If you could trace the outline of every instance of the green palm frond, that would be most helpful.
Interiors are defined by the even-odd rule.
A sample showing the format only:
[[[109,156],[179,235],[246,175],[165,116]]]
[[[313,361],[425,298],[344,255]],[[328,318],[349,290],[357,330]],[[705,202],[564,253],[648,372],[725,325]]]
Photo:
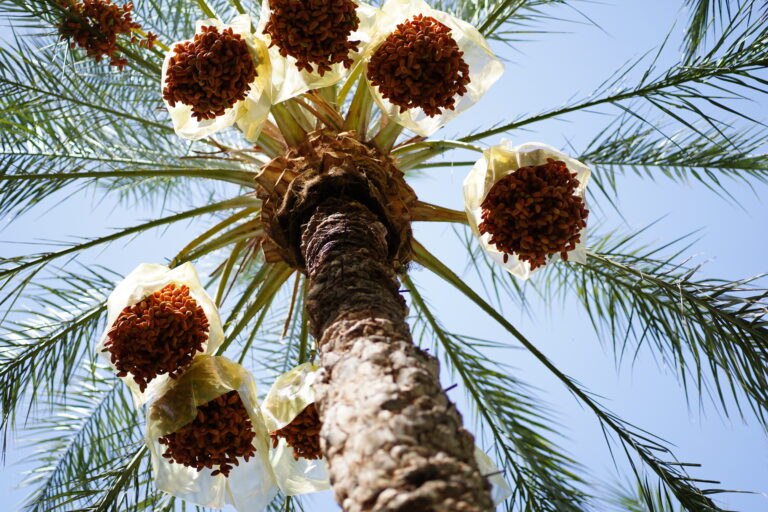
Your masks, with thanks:
[[[250,348],[252,350],[251,357],[268,375],[268,380],[263,384],[270,385],[274,377],[287,371],[298,364],[308,361],[314,349],[313,343],[309,339],[306,315],[303,308],[305,300],[306,286],[306,278],[298,272],[286,279],[283,287],[271,300],[274,305],[267,304],[263,309],[256,323],[248,328],[249,336],[243,345],[240,360],[245,360]]]
[[[741,7],[745,2],[742,0],[685,0],[690,14],[685,37],[686,52],[688,56],[693,56],[705,42],[708,33],[717,31],[718,25],[726,25],[728,21]]]
[[[251,321],[261,312],[271,304],[277,294],[295,271],[284,263],[264,263],[256,272],[251,281],[240,297],[237,303],[229,310],[229,314],[224,324],[227,341],[220,349],[221,353],[247,329],[252,329]]]
[[[515,338],[569,390],[576,398],[593,412],[600,422],[607,440],[614,439],[625,453],[635,474],[639,480],[647,478],[647,471],[652,472],[655,476],[685,509],[691,512],[719,512],[723,510],[708,496],[726,491],[715,489],[698,489],[697,482],[718,484],[719,482],[691,478],[685,470],[685,466],[696,466],[693,464],[679,462],[663,440],[627,422],[606,409],[600,404],[577,382],[558,369],[538,348],[437,258],[416,242],[414,248],[414,260],[424,266],[454,287],[479,307]]]
[[[499,271],[497,266],[488,256],[470,230],[463,226],[458,227],[454,226],[453,233],[467,252],[467,260],[465,272],[471,271],[479,280],[486,298],[493,304],[498,312],[505,314],[505,304],[513,303],[524,312],[528,311],[528,300],[527,295],[529,291],[535,290],[535,285],[532,281],[521,282],[512,278],[507,272]]]
[[[105,174],[99,183],[102,188],[116,192],[123,198],[150,200],[173,197],[189,198],[189,190],[198,186],[190,178],[209,178],[248,187],[254,185],[245,171],[254,171],[265,159],[246,152],[229,152],[243,147],[240,137],[220,137],[218,142],[181,143],[168,123],[158,91],[159,71],[149,76],[118,72],[88,60],[72,61],[65,46],[61,44],[49,45],[35,39],[24,38],[15,40],[14,45],[0,49],[0,137],[0,215],[24,211],[71,181],[70,178],[50,181],[43,177],[39,182],[30,174],[52,174],[63,175],[86,172],[125,172],[126,176]],[[71,179],[91,179],[103,176],[74,175]],[[35,185],[18,182],[31,179]]]
[[[220,212],[224,210],[246,207],[259,208],[260,202],[252,196],[245,195],[204,206],[119,230],[112,234],[73,244],[69,243],[62,243],[66,248],[60,250],[9,258],[0,257],[0,289],[8,288],[21,279],[24,284],[30,280],[24,276],[33,275],[43,267],[55,260],[67,256],[73,256],[82,251],[101,245],[110,243],[125,237],[141,233],[148,230],[208,214]],[[219,248],[213,245],[210,250]],[[7,296],[0,304],[8,300]]]
[[[138,123],[145,132],[140,141],[151,135],[172,134],[172,128],[162,121],[165,116],[157,111],[162,104],[158,96],[158,87],[156,81],[159,75],[160,56],[152,54],[152,64],[156,69],[150,74],[125,73],[86,59],[76,59],[65,42],[51,42],[50,38],[36,38],[29,34],[24,37],[17,37],[3,48],[0,54],[1,86],[5,96],[1,105],[5,113],[18,116],[31,116],[37,114],[37,118],[27,120],[40,122],[47,128],[52,122],[82,114],[88,109],[91,115],[76,117],[80,122],[87,121],[90,125],[82,126],[84,132],[95,126],[104,126],[106,121],[111,121],[110,126],[119,133]],[[38,131],[37,124],[29,124],[26,128]],[[25,126],[18,126],[17,130],[22,133]]]
[[[86,363],[80,366],[66,395],[54,392],[42,404],[46,410],[33,418],[29,428],[29,442],[35,446],[33,460],[36,467],[27,474],[23,484],[35,488],[22,505],[25,512],[46,511],[61,508],[74,511],[133,512],[144,510],[166,510],[167,497],[157,491],[152,483],[150,462],[145,452],[142,414],[133,406],[132,399],[124,386],[115,380],[111,372],[93,363]]]
[[[19,406],[28,400],[31,404],[51,394],[59,393],[68,386],[76,370],[101,329],[106,311],[106,297],[113,287],[117,275],[105,269],[92,268],[74,272],[58,269],[56,280],[37,281],[30,287],[28,296],[23,302],[30,310],[11,311],[0,332],[0,394],[2,409],[2,427],[12,427],[14,415]]]
[[[33,487],[35,491],[27,498],[24,508],[25,512],[37,512],[59,507],[70,499],[69,493],[73,490],[73,481],[82,475],[89,475],[109,467],[115,456],[126,448],[125,439],[135,438],[134,430],[139,428],[140,416],[133,406],[131,398],[122,385],[115,381],[112,373],[86,363],[75,376],[76,381],[67,394],[67,399],[45,404],[50,412],[42,415],[28,427],[30,437],[28,441],[35,449],[34,454],[37,467],[28,473],[22,485]],[[84,494],[93,487],[83,480],[84,487],[79,490]],[[49,434],[56,431],[54,437]]]
[[[745,398],[758,419],[765,424],[768,405],[768,291],[754,286],[765,276],[756,276],[735,281],[699,277],[700,266],[691,267],[675,262],[679,255],[678,251],[670,257],[661,257],[666,248],[632,249],[633,237],[615,237],[608,236],[594,244],[586,265],[559,266],[549,277],[558,289],[573,288],[602,337],[610,339],[617,354],[634,353],[651,343],[654,351],[668,366],[676,368],[684,385],[694,383],[703,394],[708,385],[713,385],[716,399],[727,413],[727,400],[734,400],[737,405]]]
[[[156,121],[158,103],[156,86],[151,81],[97,68],[90,62],[70,64],[56,48],[19,40],[15,47],[0,49],[0,109],[3,128],[0,132],[0,177],[15,174],[69,173],[81,171],[119,170],[161,170],[168,167],[193,169],[201,166],[200,162],[186,158],[189,145],[179,144],[171,138],[173,131],[164,123]],[[65,182],[39,182],[32,187],[6,182],[0,183],[0,214],[6,214],[36,204]],[[169,189],[172,182],[165,177],[165,186],[157,189]],[[169,154],[178,157],[169,162]]]
[[[617,485],[609,489],[608,506],[616,512],[680,512],[683,510],[674,504],[672,499],[667,492],[658,485],[653,486],[647,481],[639,481],[632,485]]]
[[[557,436],[554,425],[550,426],[546,407],[533,397],[531,388],[511,376],[512,369],[494,363],[481,349],[502,349],[503,346],[448,332],[443,328],[410,278],[404,275],[403,280],[411,294],[418,314],[417,321],[424,324],[423,331],[427,338],[436,338],[436,351],[455,375],[459,377],[474,408],[485,430],[491,433],[495,450],[511,473],[508,477],[515,491],[507,504],[508,510],[566,511],[587,510],[588,496],[580,488],[585,482],[578,474],[584,471],[578,464],[557,449],[557,443],[547,438]]]
[[[692,382],[700,394],[714,393],[713,399],[727,412],[727,402],[734,400],[737,405],[744,400],[758,419],[765,424],[768,398],[765,392],[768,381],[768,292],[758,285],[766,276],[755,276],[735,281],[699,277],[701,266],[688,267],[686,262],[675,263],[690,247],[681,239],[652,249],[644,247],[634,248],[641,233],[625,236],[612,235],[590,239],[590,255],[586,264],[557,265],[544,272],[537,285],[527,282],[524,289],[502,270],[492,264],[467,232],[463,241],[471,256],[469,263],[483,280],[493,283],[493,289],[485,293],[496,298],[496,311],[508,298],[524,305],[526,289],[551,300],[558,294],[564,298],[575,296],[582,303],[601,339],[609,340],[618,358],[627,355],[631,358],[645,346],[659,356],[669,367],[676,368],[686,390]]]
[[[33,35],[43,37],[56,34],[54,29],[67,15],[66,10],[54,0],[3,0],[4,15],[13,21],[15,27],[23,28]],[[144,30],[156,32],[162,39],[175,40],[175,35],[182,34],[195,19],[196,10],[192,9],[189,2],[176,0],[176,9],[173,16],[168,16],[168,11],[164,11],[161,16],[156,15],[161,4],[151,1],[141,2],[134,12],[134,19],[139,22]],[[163,54],[158,50],[143,52],[127,46],[118,41],[117,45],[121,53],[129,57],[131,61],[129,65],[147,77],[160,72],[159,61]],[[58,52],[67,55],[69,61],[85,62],[77,52],[69,52],[65,43],[57,42]],[[167,2],[163,7],[168,8]]]
[[[657,69],[657,60],[663,48],[645,69],[636,84],[629,86],[624,84],[641,65],[643,59],[630,63],[604,82],[590,97],[535,115],[523,117],[461,138],[462,142],[472,142],[549,119],[575,112],[589,110],[602,105],[612,105],[631,115],[634,108],[630,109],[628,102],[642,100],[662,114],[670,121],[676,121],[695,130],[690,118],[708,123],[716,122],[714,115],[706,113],[705,108],[713,108],[722,113],[741,117],[747,121],[756,122],[749,115],[735,108],[732,104],[743,99],[743,95],[738,91],[768,93],[768,84],[760,73],[768,63],[768,26],[761,20],[753,18],[750,8],[754,0],[742,8],[707,52],[659,73]]]
[[[303,285],[304,277],[281,266],[276,268],[270,273],[258,271],[252,281],[260,285],[250,304],[236,305],[225,324],[229,326],[228,337],[234,340],[227,349],[239,363],[259,369],[257,376],[260,386],[269,389],[275,377],[289,370],[298,364],[309,360],[313,348],[309,339],[303,307],[305,289]]]
[[[225,167],[218,168],[197,166],[193,163],[183,162],[179,165],[137,161],[133,165],[109,169],[112,165],[121,163],[117,158],[104,158],[98,162],[108,170],[91,171],[87,170],[87,158],[61,153],[28,152],[22,149],[17,151],[12,149],[0,155],[0,214],[19,215],[54,194],[71,185],[76,185],[78,190],[98,184],[106,190],[116,192],[121,195],[132,194],[136,202],[158,193],[158,188],[164,191],[166,198],[170,193],[177,198],[188,197],[192,180],[206,179],[248,187],[253,187],[252,173]]]
[[[146,454],[146,448],[141,437],[137,436],[135,440],[114,457],[104,469],[88,474],[85,478],[80,477],[69,485],[76,490],[66,494],[68,499],[67,508],[76,512],[136,512],[149,509],[166,499],[156,491],[152,483],[150,462]]]
[[[622,116],[610,124],[593,139],[578,158],[595,169],[594,179],[599,182],[600,188],[609,187],[612,195],[618,191],[618,176],[627,171],[652,179],[664,177],[680,182],[697,180],[718,193],[728,193],[728,185],[735,182],[740,183],[768,182],[768,131],[755,126],[740,130],[728,126],[718,127],[703,127],[696,131],[685,128],[674,129],[668,132],[663,125],[649,125],[632,117]]]
[[[306,512],[304,507],[301,500],[301,496],[284,496],[280,495],[267,506],[267,512]]]
[[[438,9],[450,12],[476,26],[486,38],[499,40],[508,43],[518,40],[522,34],[529,34],[537,30],[531,27],[537,27],[550,17],[543,11],[546,7],[556,4],[565,4],[565,0],[439,0],[431,3]]]

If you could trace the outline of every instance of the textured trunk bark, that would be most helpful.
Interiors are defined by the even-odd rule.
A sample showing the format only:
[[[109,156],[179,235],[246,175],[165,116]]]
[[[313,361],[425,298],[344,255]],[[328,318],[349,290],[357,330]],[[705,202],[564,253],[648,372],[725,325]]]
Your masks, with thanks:
[[[346,512],[476,512],[493,510],[487,479],[479,473],[473,454],[473,436],[463,428],[461,416],[446,396],[439,382],[437,360],[414,345],[405,318],[406,310],[394,269],[389,261],[385,226],[361,203],[329,198],[317,208],[302,229],[302,250],[310,280],[307,305],[310,327],[319,344],[323,376],[317,388],[319,409],[323,425],[321,433],[323,450],[329,462],[332,484],[336,498]]]

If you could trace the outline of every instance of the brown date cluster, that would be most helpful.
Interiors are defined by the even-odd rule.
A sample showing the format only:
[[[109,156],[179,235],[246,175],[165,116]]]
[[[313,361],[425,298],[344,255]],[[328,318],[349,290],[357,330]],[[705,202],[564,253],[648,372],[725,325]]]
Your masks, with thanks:
[[[314,403],[308,406],[290,423],[284,427],[271,433],[272,442],[273,448],[277,446],[279,437],[285,438],[287,444],[293,448],[293,455],[296,460],[301,457],[311,460],[322,458],[320,447],[320,433],[321,423]]]
[[[395,31],[380,45],[371,58],[368,68],[367,76],[373,85],[378,87],[383,97],[400,107],[400,113],[411,108],[421,108],[427,116],[433,117],[442,113],[442,109],[455,109],[455,95],[464,95],[467,91],[466,87],[470,82],[469,68],[457,43],[450,33],[450,28],[433,18],[418,14],[410,20],[398,25]]]
[[[203,346],[208,336],[209,323],[204,311],[190,295],[188,287],[169,284],[136,304],[123,309],[108,333],[105,348],[111,353],[111,360],[118,372],[118,376],[124,377],[130,374],[143,392],[146,388],[148,383],[158,375],[167,374],[172,378],[179,376],[191,363],[196,353],[203,351]]]
[[[61,22],[57,26],[61,35],[61,39],[71,41],[71,48],[79,47],[85,49],[87,56],[93,58],[98,62],[105,56],[110,58],[110,65],[115,66],[122,70],[128,63],[127,59],[117,56],[117,36],[131,34],[130,43],[138,42],[140,46],[151,49],[157,38],[155,34],[150,32],[141,40],[131,33],[136,29],[140,29],[140,25],[133,20],[131,13],[134,7],[132,1],[120,6],[112,4],[110,0],[55,0],[66,11]]]
[[[360,41],[349,41],[350,34],[358,28],[360,22],[356,12],[356,4],[351,0],[269,0],[271,14],[263,32],[271,37],[271,46],[277,46],[282,57],[290,56],[296,59],[296,65],[299,70],[313,71],[313,64],[317,66],[318,73],[323,76],[326,71],[330,71],[333,64],[340,63],[349,68],[353,61],[350,52],[357,52]]]
[[[495,183],[482,203],[482,221],[478,226],[481,233],[489,233],[490,240],[504,255],[504,263],[508,260],[509,254],[517,254],[520,260],[529,262],[532,270],[544,265],[548,257],[558,253],[564,260],[568,259],[567,252],[574,249],[580,238],[580,232],[586,225],[586,219],[589,213],[582,198],[573,194],[580,184],[564,163],[550,158],[545,164],[523,167],[505,176]]]
[[[226,477],[234,467],[239,465],[239,456],[246,462],[255,455],[256,450],[252,443],[255,436],[250,418],[237,391],[230,391],[205,404],[198,406],[196,419],[174,432],[159,438],[159,443],[168,447],[162,456],[172,462],[196,468],[198,472],[204,468],[213,469],[211,476],[222,474]]]
[[[175,46],[168,65],[163,97],[173,108],[178,102],[192,107],[192,115],[198,120],[211,119],[224,114],[225,110],[246,97],[252,82],[257,76],[257,70],[245,40],[230,28],[225,29],[221,32],[214,26],[204,26],[193,40],[180,43]]]

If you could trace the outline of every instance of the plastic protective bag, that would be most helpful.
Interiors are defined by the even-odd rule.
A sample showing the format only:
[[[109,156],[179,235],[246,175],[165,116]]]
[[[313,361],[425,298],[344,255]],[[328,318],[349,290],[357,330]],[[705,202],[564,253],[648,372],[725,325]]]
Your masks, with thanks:
[[[185,373],[168,387],[167,391],[149,406],[146,433],[146,441],[151,454],[153,471],[158,489],[180,498],[202,506],[221,509],[226,504],[233,504],[239,512],[259,512],[277,495],[277,489],[269,458],[269,437],[260,410],[255,381],[252,375],[243,367],[223,357],[204,356],[197,359]],[[197,417],[197,407],[233,390],[237,391],[250,417],[255,433],[253,444],[256,450],[255,456],[233,468],[227,478],[222,473],[212,477],[210,470],[204,469],[199,472],[194,468],[171,462],[161,456],[165,450],[159,442],[159,438],[176,431]]]
[[[321,76],[316,69],[312,72],[296,68],[296,59],[290,56],[282,57],[277,46],[269,47],[269,54],[272,66],[272,102],[276,104],[300,95],[312,89],[318,89],[336,84],[350,73],[362,56],[371,38],[371,34],[378,9],[364,3],[356,2],[358,6],[357,13],[360,22],[357,30],[350,33],[349,40],[360,41],[357,52],[352,53],[353,64],[347,69],[342,63],[337,63],[331,66],[331,70],[326,72]],[[269,0],[262,0],[259,22],[256,32],[257,36],[265,38],[267,46],[271,43],[271,37],[263,31],[270,17]]]
[[[186,285],[189,289],[189,294],[203,310],[209,322],[208,339],[203,345],[204,350],[201,354],[211,354],[220,346],[224,339],[222,324],[218,311],[213,301],[202,286],[195,268],[190,262],[171,269],[163,265],[146,263],[140,265],[121,281],[109,296],[107,303],[108,309],[107,326],[96,347],[97,353],[107,361],[116,373],[118,373],[111,361],[110,352],[104,346],[109,332],[124,308],[137,304],[145,298],[169,284]],[[159,375],[150,381],[143,393],[130,374],[121,378],[130,389],[137,408],[158,395],[158,390],[162,390],[170,379],[167,374]]]
[[[165,101],[166,106],[170,114],[176,134],[181,137],[192,140],[198,140],[229,127],[237,123],[247,140],[255,142],[268,115],[271,104],[270,98],[272,73],[271,63],[265,43],[252,34],[252,21],[249,15],[242,14],[235,17],[228,25],[216,19],[199,20],[196,24],[196,34],[201,32],[202,27],[214,26],[221,32],[229,28],[241,36],[248,46],[249,51],[254,60],[257,74],[245,99],[237,102],[222,114],[211,119],[198,120],[192,116],[192,107],[178,102],[173,108]],[[185,41],[178,41],[173,43],[167,53],[162,67],[161,82],[161,90],[165,88],[167,69],[176,45]]]
[[[271,432],[281,429],[293,421],[306,407],[315,402],[314,385],[317,378],[318,367],[310,363],[304,363],[278,377],[269,392],[262,405],[262,409],[267,429]],[[277,447],[271,450],[270,457],[277,482],[282,492],[288,496],[322,491],[330,488],[326,459],[310,460],[303,458],[295,459],[292,448],[288,446],[285,439],[280,438]]]
[[[503,72],[503,64],[492,52],[484,38],[477,29],[470,24],[447,13],[433,9],[423,0],[387,0],[379,11],[370,43],[363,58],[364,72],[367,80],[367,67],[375,51],[396,28],[398,24],[408,21],[418,14],[434,18],[451,29],[451,35],[463,53],[463,58],[469,67],[471,81],[467,86],[467,93],[456,99],[454,110],[444,109],[442,113],[433,117],[427,116],[421,108],[411,108],[400,114],[400,108],[383,97],[377,88],[368,82],[374,99],[385,114],[399,124],[421,136],[430,136],[440,128],[476,103],[501,76]]]
[[[491,495],[494,505],[498,505],[512,495],[513,491],[505,480],[502,473],[491,458],[482,450],[475,445],[475,457],[481,474],[487,476],[491,484]]]
[[[485,150],[483,157],[477,161],[465,179],[463,186],[465,208],[471,229],[489,256],[506,270],[521,279],[528,279],[532,273],[529,262],[520,260],[515,254],[510,254],[506,263],[504,261],[504,253],[498,251],[494,245],[489,243],[490,235],[486,233],[481,235],[479,229],[481,220],[482,203],[495,183],[508,174],[514,173],[518,168],[545,164],[549,158],[563,161],[571,172],[576,172],[579,186],[574,193],[583,199],[591,173],[589,167],[546,144],[531,142],[514,147],[508,140],[502,140],[501,144]],[[580,241],[574,249],[568,252],[568,260],[582,263],[586,263],[586,228],[582,228]],[[548,264],[560,259],[560,254],[555,254],[548,260]]]

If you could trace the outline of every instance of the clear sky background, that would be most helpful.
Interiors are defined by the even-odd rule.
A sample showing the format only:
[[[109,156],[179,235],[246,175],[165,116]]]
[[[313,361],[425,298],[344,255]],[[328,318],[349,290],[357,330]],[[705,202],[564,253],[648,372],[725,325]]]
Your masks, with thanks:
[[[636,360],[617,363],[610,346],[601,344],[580,306],[571,298],[554,304],[544,304],[531,294],[531,314],[523,314],[511,302],[505,306],[505,315],[566,373],[600,396],[604,405],[626,420],[671,442],[680,461],[702,463],[702,468],[691,471],[694,477],[721,481],[724,488],[754,491],[755,495],[725,495],[717,498],[724,508],[748,512],[768,511],[768,443],[764,432],[753,419],[748,425],[736,415],[726,418],[705,397],[700,404],[695,393],[687,400],[674,372],[655,359],[649,350],[641,350]],[[580,3],[578,8],[601,28],[589,24],[568,6],[552,12],[583,23],[554,23],[547,28],[561,33],[528,36],[530,40],[510,47],[495,44],[494,49],[508,61],[505,76],[477,106],[444,129],[446,138],[556,106],[588,95],[621,65],[655,48],[672,29],[671,41],[662,57],[660,68],[678,58],[683,22],[672,28],[681,11],[683,1],[657,0],[634,2],[616,0],[599,3]],[[607,205],[593,205],[593,219],[601,222],[603,231],[616,228],[630,233],[662,219],[640,239],[650,245],[660,245],[698,229],[698,242],[688,251],[694,262],[705,263],[701,275],[729,279],[741,278],[767,271],[768,238],[765,230],[768,208],[763,200],[767,186],[728,185],[736,200],[723,200],[700,183],[676,184],[660,174],[656,182],[631,175],[619,177],[618,201],[623,219]],[[514,367],[516,376],[537,388],[538,396],[548,404],[555,420],[562,426],[562,447],[590,472],[586,478],[611,484],[626,482],[630,472],[620,453],[614,466],[597,421],[539,364],[482,313],[426,271],[415,270],[413,276],[444,323],[452,331],[506,343],[511,347],[496,354],[499,360]],[[94,190],[78,193],[73,201],[69,190],[58,197],[69,200],[51,209],[38,208],[9,225],[0,226],[0,253],[7,255],[29,250],[18,242],[106,234],[113,228],[160,216],[160,208],[123,208]],[[83,261],[106,264],[125,274],[141,262],[164,262],[207,226],[180,223],[168,230],[152,232],[89,254]],[[516,143],[538,141],[564,148],[572,145],[578,152],[613,116],[579,114],[534,125],[531,131],[519,131],[506,136]],[[0,510],[14,510],[28,491],[17,488],[34,447],[23,441],[28,434],[20,430],[10,441],[4,467],[0,467]],[[411,183],[422,199],[462,210],[461,185],[467,169],[434,169]],[[415,226],[417,238],[459,273],[466,267],[467,256],[448,225]],[[319,512],[339,510],[327,494],[313,498],[308,509]],[[757,118],[768,119],[768,101],[757,97],[755,102],[743,104]],[[450,393],[460,404],[470,427],[473,423],[460,387]],[[474,287],[480,284],[469,271],[463,275]],[[446,387],[455,382],[447,372],[443,381]],[[609,107],[600,111],[614,115],[618,111]],[[498,143],[502,136],[489,138],[486,143]],[[175,209],[168,203],[164,214]]]

